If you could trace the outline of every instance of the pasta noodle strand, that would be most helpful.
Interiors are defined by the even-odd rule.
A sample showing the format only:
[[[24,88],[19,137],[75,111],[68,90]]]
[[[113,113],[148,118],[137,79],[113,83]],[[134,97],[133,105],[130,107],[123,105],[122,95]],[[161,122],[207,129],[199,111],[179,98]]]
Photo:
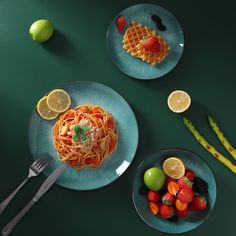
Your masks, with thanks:
[[[118,136],[115,121],[111,114],[106,111],[105,109],[97,105],[85,104],[69,110],[62,114],[59,119],[52,128],[53,144],[57,152],[59,161],[68,163],[77,169],[88,167],[96,168],[100,166],[104,161],[116,148],[118,140]],[[78,136],[77,132],[80,132]]]

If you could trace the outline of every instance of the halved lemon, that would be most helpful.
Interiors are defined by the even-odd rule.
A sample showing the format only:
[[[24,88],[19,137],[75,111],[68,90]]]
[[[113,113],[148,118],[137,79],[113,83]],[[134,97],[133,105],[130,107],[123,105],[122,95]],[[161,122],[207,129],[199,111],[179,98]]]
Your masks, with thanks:
[[[170,177],[175,179],[179,179],[181,177],[185,174],[185,168],[184,164],[180,158],[176,157],[168,157],[164,162],[162,167],[165,174]]]
[[[173,91],[169,96],[167,101],[169,109],[176,113],[180,113],[185,111],[189,108],[191,103],[191,99],[188,93],[184,91],[180,90],[175,90],[177,91]]]
[[[41,98],[37,104],[36,108],[39,115],[43,118],[47,120],[51,120],[56,118],[58,115],[58,113],[54,111],[53,111],[48,107],[47,102],[47,96],[43,96],[45,97]]]
[[[69,108],[71,104],[71,100],[70,96],[65,90],[61,89],[55,89],[48,94],[47,99],[47,104],[48,106],[51,110],[59,113],[64,112]]]

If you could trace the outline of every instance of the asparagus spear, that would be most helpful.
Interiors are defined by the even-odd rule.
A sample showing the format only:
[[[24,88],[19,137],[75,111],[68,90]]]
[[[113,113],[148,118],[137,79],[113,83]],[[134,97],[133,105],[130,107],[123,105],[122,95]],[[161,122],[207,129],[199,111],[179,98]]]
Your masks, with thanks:
[[[183,118],[184,123],[189,130],[201,145],[217,159],[217,160],[221,162],[227,167],[235,174],[236,174],[236,165],[235,165],[229,160],[214,148],[199,132],[194,126],[193,124],[188,118],[184,117]]]
[[[228,140],[224,135],[220,129],[216,121],[213,117],[209,116],[208,115],[208,120],[210,125],[212,129],[215,133],[222,144],[226,149],[233,157],[236,161],[236,151],[233,146],[232,146]]]

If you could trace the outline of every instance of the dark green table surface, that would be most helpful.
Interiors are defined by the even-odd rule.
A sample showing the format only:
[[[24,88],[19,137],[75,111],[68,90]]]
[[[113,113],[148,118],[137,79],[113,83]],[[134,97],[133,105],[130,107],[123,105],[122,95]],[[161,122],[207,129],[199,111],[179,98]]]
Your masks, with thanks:
[[[236,189],[235,184],[236,176],[204,150],[192,137],[182,123],[180,117],[169,110],[166,101],[169,93],[177,88],[188,91],[193,101],[189,114],[207,138],[217,146],[222,153],[228,155],[209,128],[206,122],[206,114],[210,113],[215,116],[229,139],[236,145],[235,100],[235,59],[236,51],[235,47],[236,33],[235,20],[236,14],[234,1],[209,1],[169,0],[149,1],[149,3],[155,3],[169,10],[176,16],[183,28],[185,36],[185,47],[183,56],[175,69],[161,79],[149,81],[141,81],[130,78],[118,70],[111,61],[106,50],[106,32],[111,21],[118,12],[127,7],[140,2],[129,0],[119,0],[115,1],[75,0],[0,0],[0,149],[0,200],[4,199],[24,177],[32,160],[28,146],[28,126],[31,114],[39,98],[52,88],[65,82],[77,80],[93,80],[101,82],[115,89],[129,102],[135,113],[139,125],[140,139],[137,153],[130,167],[119,179],[110,185],[94,191],[73,191],[55,185],[25,217],[12,233],[12,235],[36,236],[67,235],[165,235],[150,228],[143,222],[134,209],[131,194],[132,183],[136,169],[141,161],[159,149],[167,147],[181,147],[196,152],[209,164],[215,175],[218,191],[216,204],[210,218],[198,228],[185,234],[193,236],[220,235],[231,236],[235,235]],[[31,198],[45,177],[42,175],[30,181],[18,195],[0,218],[1,229]],[[33,42],[28,35],[28,29],[32,22],[40,18],[46,18],[52,20],[57,32],[45,46]]]

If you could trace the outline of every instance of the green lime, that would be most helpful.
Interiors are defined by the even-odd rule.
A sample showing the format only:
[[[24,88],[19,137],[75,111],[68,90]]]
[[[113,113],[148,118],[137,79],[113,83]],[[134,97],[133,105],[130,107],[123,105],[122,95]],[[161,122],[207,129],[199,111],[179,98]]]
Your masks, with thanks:
[[[164,173],[163,170],[157,167],[153,167],[145,171],[144,176],[144,182],[147,187],[151,190],[153,191],[157,191],[161,189],[164,185],[165,181],[165,177],[166,178]]]
[[[37,42],[44,42],[46,41],[52,36],[53,32],[53,26],[49,20],[44,19],[40,19],[40,20],[35,21],[31,26],[29,30],[29,33],[32,39]]]

